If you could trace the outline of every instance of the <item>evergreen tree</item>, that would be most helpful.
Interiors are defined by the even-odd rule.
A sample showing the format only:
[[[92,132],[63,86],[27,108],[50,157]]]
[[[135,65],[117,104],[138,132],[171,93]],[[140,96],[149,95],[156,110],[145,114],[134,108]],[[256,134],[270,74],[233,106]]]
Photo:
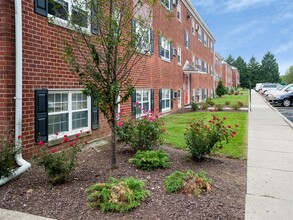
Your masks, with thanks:
[[[247,65],[243,58],[240,56],[234,61],[233,65],[234,64],[233,66],[237,68],[239,72],[240,78],[240,86],[244,88],[249,88],[249,77],[247,71]]]
[[[289,67],[286,72],[283,78],[285,83],[289,84],[293,83],[293,65]]]
[[[278,64],[276,61],[276,59],[272,53],[269,52],[265,54],[261,62],[262,63],[261,68],[260,76],[259,78],[259,82],[267,82],[276,83],[280,82],[279,73],[279,69]]]
[[[225,62],[229,64],[230,66],[234,66],[234,63],[235,61],[231,54],[228,54],[230,55],[226,58]]]
[[[247,72],[249,80],[249,81],[251,84],[251,88],[255,87],[256,83],[260,82],[259,81],[261,69],[261,67],[259,63],[255,58],[253,55],[249,62],[247,66]]]
[[[224,85],[223,84],[222,80],[220,80],[216,89],[216,94],[220,97],[226,94],[227,92],[227,91]]]

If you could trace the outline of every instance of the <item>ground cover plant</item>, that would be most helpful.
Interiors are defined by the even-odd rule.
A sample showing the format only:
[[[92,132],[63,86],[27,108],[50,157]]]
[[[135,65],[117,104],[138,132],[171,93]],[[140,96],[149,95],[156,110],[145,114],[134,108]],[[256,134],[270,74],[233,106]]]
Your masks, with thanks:
[[[129,162],[134,164],[137,167],[144,170],[149,170],[157,168],[166,168],[170,166],[169,156],[164,150],[160,149],[160,150],[140,151],[137,152],[134,157],[129,160]]]
[[[206,174],[204,171],[200,171],[196,173],[195,172],[191,170],[186,170],[188,171],[184,172],[177,171],[173,173],[166,177],[165,182],[165,188],[166,192],[173,193],[179,192],[188,195],[199,196],[202,191],[204,190],[208,192],[212,191],[211,190],[211,179],[207,178]]]
[[[188,122],[189,122],[195,119],[205,119],[205,122],[208,122],[212,116],[216,114],[220,119],[226,117],[225,122],[226,126],[237,127],[237,135],[233,138],[233,142],[225,143],[222,144],[222,148],[215,149],[215,153],[224,155],[229,157],[236,158],[246,158],[247,134],[247,118],[248,116],[246,112],[191,112],[189,113],[175,114],[164,117],[165,127],[167,132],[163,135],[165,144],[167,144],[179,149],[187,150],[188,148],[184,138],[184,134],[186,130]]]
[[[109,183],[98,183],[91,186],[87,189],[88,195],[89,193],[88,199],[88,203],[91,207],[95,208],[99,208],[103,212],[111,211],[118,212],[125,212],[130,210],[140,205],[142,201],[146,199],[150,195],[149,191],[145,189],[145,185],[144,181],[136,179],[134,177],[124,178],[125,179],[118,180],[114,178],[110,178]]]
[[[212,100],[215,104],[219,104],[226,105],[229,103],[229,106],[232,107],[239,102],[243,103],[243,107],[248,107],[248,101],[249,103],[248,94],[248,90],[244,89],[240,89],[236,91],[238,92],[234,92],[233,95],[227,95],[229,94],[224,95],[221,97],[213,98]]]

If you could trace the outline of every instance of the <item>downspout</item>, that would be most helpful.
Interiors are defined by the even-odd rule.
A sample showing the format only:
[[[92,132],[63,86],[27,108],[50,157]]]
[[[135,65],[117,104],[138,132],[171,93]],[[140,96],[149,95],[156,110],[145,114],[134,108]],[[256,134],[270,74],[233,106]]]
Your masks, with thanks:
[[[22,134],[22,11],[21,0],[14,0],[15,6],[15,49],[16,59],[15,63],[16,67],[15,92],[15,147],[21,150],[15,157],[16,162],[20,166],[13,173],[13,174],[7,177],[0,179],[0,186],[3,185],[12,179],[18,176],[23,173],[29,168],[31,167],[31,164],[22,158],[21,145],[21,140],[18,139],[18,136]]]

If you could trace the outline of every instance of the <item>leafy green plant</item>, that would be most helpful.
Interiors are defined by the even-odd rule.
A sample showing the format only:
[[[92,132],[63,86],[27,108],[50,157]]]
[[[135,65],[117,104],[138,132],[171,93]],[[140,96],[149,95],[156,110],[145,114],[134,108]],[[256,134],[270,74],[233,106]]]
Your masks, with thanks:
[[[233,138],[237,131],[232,131],[230,125],[226,126],[224,123],[225,118],[221,119],[215,115],[212,118],[207,125],[203,120],[195,120],[189,123],[189,125],[184,135],[185,137],[186,144],[191,155],[193,159],[198,161],[203,159],[204,156],[210,154],[216,146],[222,146],[222,141],[228,142],[231,137]]]
[[[237,104],[239,103],[235,103],[233,106],[234,111],[235,110],[239,110],[240,108],[241,107]]]
[[[188,171],[184,172],[177,171],[166,177],[165,182],[165,188],[166,192],[173,193],[180,192],[184,194],[197,196],[204,190],[209,191],[207,192],[211,191],[211,179],[207,178],[206,173],[202,171],[196,173],[191,170],[186,170]]]
[[[222,104],[218,104],[216,105],[215,105],[217,110],[219,111],[223,111],[224,106]]]
[[[88,205],[94,208],[99,208],[103,212],[113,211],[116,212],[125,212],[130,210],[140,205],[142,201],[146,199],[151,193],[145,189],[145,181],[136,179],[133,177],[123,179],[119,180],[111,177],[108,183],[101,183],[95,184],[91,186],[86,190],[88,194]]]
[[[161,150],[153,151],[155,150],[147,151],[138,151],[135,155],[135,157],[129,160],[129,162],[134,164],[137,167],[144,170],[150,170],[156,168],[166,168],[170,165],[169,156],[166,152],[160,149]]]
[[[237,104],[240,108],[244,106],[244,103],[240,101],[237,101]]]
[[[207,110],[209,106],[207,103],[203,102],[202,105],[202,110]]]
[[[207,104],[211,106],[214,106],[215,105],[214,101],[210,98],[209,97],[206,101]]]
[[[54,149],[49,151],[42,141],[39,142],[39,145],[43,146],[41,149],[41,157],[35,157],[36,165],[44,167],[49,180],[53,185],[60,184],[67,182],[75,168],[76,164],[77,155],[80,151],[82,146],[85,145],[81,141],[77,139],[80,134],[77,134],[73,141],[69,143],[70,147],[67,149],[63,149],[58,152]],[[67,142],[69,140],[66,134],[63,142]]]
[[[227,94],[227,90],[223,84],[222,80],[220,80],[216,89],[216,94],[220,97],[221,97],[226,94]]]
[[[19,150],[15,147],[15,143],[14,140],[9,137],[8,138],[4,138],[0,139],[0,178],[2,177],[6,177],[10,176],[14,172],[17,167],[17,165],[15,161],[15,157],[18,152],[19,154]],[[19,139],[21,139],[21,136],[19,136]]]
[[[191,107],[193,111],[197,111],[199,108],[197,103],[193,102],[192,101]]]
[[[144,114],[141,118],[137,118],[118,115],[117,120],[117,134],[121,140],[125,141],[128,144],[136,151],[141,150],[149,150],[156,146],[160,146],[162,142],[162,134],[165,132],[164,123],[162,120],[149,111],[145,111],[141,110]]]
[[[231,105],[230,104],[230,101],[226,101],[225,104],[227,106]]]

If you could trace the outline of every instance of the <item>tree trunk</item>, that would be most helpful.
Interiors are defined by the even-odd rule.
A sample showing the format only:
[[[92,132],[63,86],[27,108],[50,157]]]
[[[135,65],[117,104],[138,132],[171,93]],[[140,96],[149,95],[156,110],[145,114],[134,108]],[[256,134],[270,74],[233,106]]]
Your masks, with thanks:
[[[111,139],[112,155],[112,160],[111,167],[112,169],[116,169],[118,168],[117,164],[116,155],[116,122],[115,118],[111,120]]]

